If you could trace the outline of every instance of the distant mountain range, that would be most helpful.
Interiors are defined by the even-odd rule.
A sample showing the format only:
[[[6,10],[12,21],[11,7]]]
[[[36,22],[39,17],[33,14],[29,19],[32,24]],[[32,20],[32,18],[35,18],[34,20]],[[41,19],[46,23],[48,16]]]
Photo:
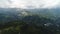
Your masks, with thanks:
[[[39,22],[39,18],[43,17],[48,19],[57,20],[60,16],[60,9],[59,11],[60,8],[55,8],[57,9],[53,8],[55,9],[27,9],[15,8],[0,8],[0,21],[1,23],[5,23],[6,21],[6,23],[10,21],[19,20],[23,20],[27,22],[31,21],[32,22],[34,20],[38,20],[35,22]],[[38,15],[40,17],[37,17]],[[36,14],[37,16],[35,16]]]

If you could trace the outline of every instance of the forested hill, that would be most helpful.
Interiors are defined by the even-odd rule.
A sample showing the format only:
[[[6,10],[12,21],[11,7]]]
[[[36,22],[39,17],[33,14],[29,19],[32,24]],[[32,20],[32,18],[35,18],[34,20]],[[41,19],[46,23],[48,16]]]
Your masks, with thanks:
[[[58,16],[56,16],[57,14],[56,12],[54,15],[52,11],[53,11],[52,9],[48,11],[48,9],[40,9],[40,11],[38,11],[36,8],[35,10],[32,11],[29,10],[29,11],[25,9],[20,9],[20,8],[0,8],[0,32],[1,34],[60,34],[60,18],[59,15]],[[35,10],[36,10],[36,11]],[[34,11],[35,11],[35,12]],[[50,12],[51,11],[51,12]],[[51,13],[52,12],[52,13]]]
[[[60,25],[59,24],[55,24],[57,23],[53,20],[48,18],[40,17],[35,15],[33,16],[27,16],[25,17],[21,20],[16,20],[8,22],[9,23],[0,24],[0,30],[2,34],[20,34],[18,33],[22,34],[55,34],[60,33]],[[42,32],[41,33],[41,31],[42,31]],[[45,33],[43,33],[43,32],[44,32]]]

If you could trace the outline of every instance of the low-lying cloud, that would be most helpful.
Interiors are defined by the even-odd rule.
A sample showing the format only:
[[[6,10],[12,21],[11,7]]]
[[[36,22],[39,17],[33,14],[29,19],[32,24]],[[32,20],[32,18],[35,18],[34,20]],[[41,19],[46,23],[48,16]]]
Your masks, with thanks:
[[[7,7],[8,8],[9,7],[9,8],[14,8],[15,6],[16,8],[52,8],[58,6],[60,2],[60,0],[2,0],[2,2],[0,2],[0,7],[6,8]],[[0,0],[1,1],[1,0]]]

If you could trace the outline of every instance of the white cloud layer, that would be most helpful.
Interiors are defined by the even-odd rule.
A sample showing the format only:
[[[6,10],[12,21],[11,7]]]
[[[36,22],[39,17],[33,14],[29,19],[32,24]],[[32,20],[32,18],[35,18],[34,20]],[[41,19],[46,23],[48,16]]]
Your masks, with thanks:
[[[55,7],[59,5],[60,7],[59,2],[60,4],[60,0],[1,0],[3,1],[0,0],[0,7],[1,7],[5,8],[3,7],[7,8],[5,7],[15,8],[13,7],[20,8],[50,8]]]

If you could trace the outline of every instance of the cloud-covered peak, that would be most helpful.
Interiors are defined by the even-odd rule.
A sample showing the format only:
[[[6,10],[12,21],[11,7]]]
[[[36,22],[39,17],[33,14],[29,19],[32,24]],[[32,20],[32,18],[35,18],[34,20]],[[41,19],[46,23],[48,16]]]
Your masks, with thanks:
[[[15,6],[16,8],[52,8],[52,7],[56,7],[57,5],[59,5],[60,2],[60,0],[2,0],[2,2],[0,2],[0,7],[5,7],[6,8],[6,7],[9,7],[9,8],[14,8]],[[1,0],[0,0],[1,1]]]

